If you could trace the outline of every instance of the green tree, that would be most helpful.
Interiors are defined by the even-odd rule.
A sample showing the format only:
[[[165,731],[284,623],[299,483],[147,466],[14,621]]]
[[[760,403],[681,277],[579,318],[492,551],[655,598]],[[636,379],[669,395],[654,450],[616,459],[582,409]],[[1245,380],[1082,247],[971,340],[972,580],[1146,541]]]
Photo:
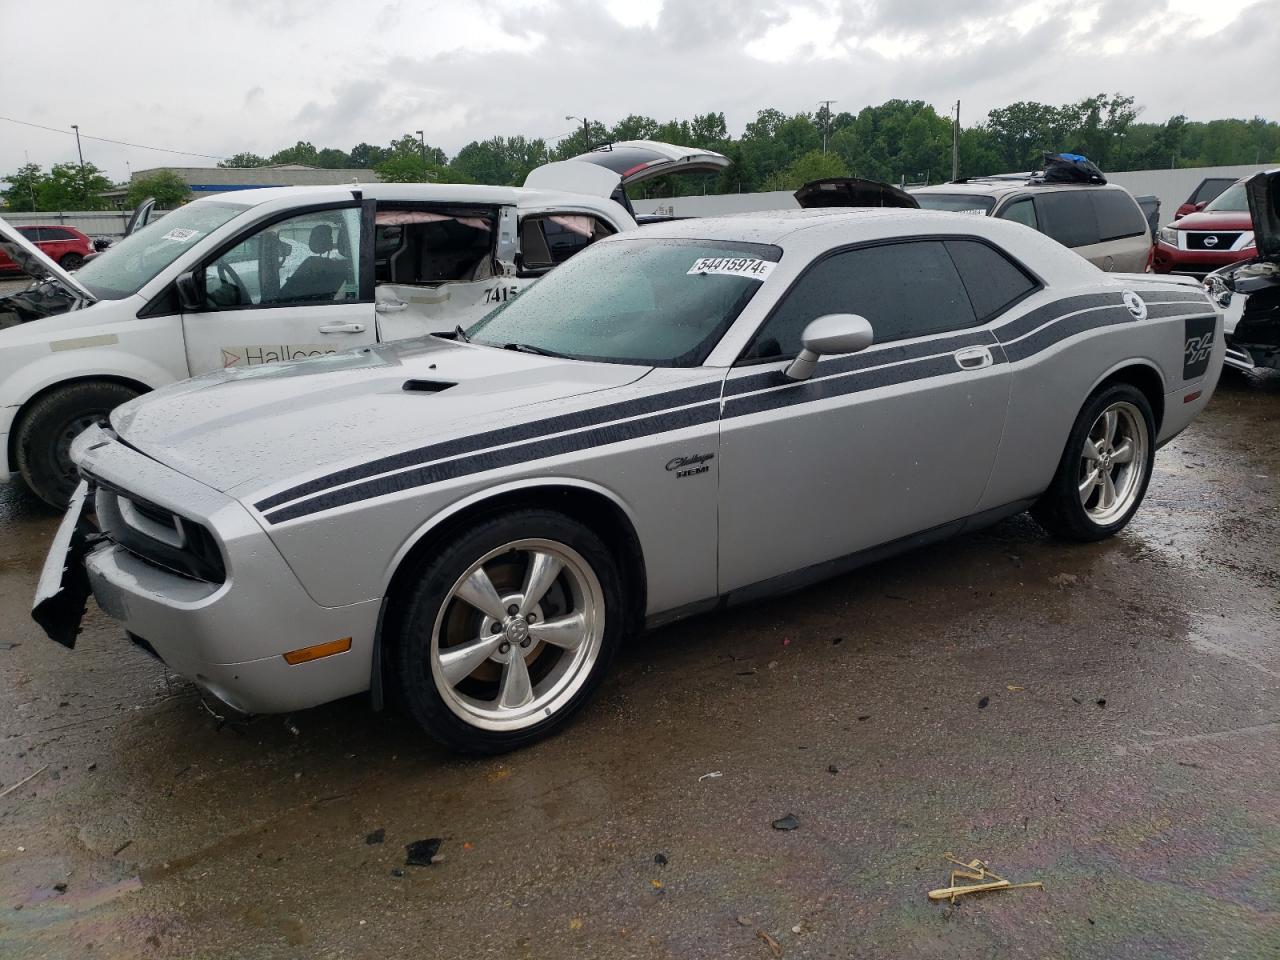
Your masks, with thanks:
[[[15,172],[2,179],[10,185],[3,193],[8,209],[15,211],[33,211],[37,209],[38,195],[48,178],[39,165],[28,162]]]
[[[827,178],[848,176],[849,172],[843,161],[837,156],[829,152],[824,154],[820,149],[806,153],[792,162],[784,172],[776,177],[773,189],[795,190],[807,182]]]
[[[318,166],[329,169],[341,169],[351,167],[350,155],[340,149],[332,148],[325,148],[318,151],[316,161]]]
[[[223,168],[248,168],[261,167],[270,165],[271,161],[252,152],[240,152],[220,162],[216,166]]]
[[[364,169],[372,169],[388,158],[389,151],[385,148],[362,142],[353,147],[349,154],[349,160],[353,167]]]
[[[467,183],[472,182],[465,173],[454,169],[448,166],[431,163],[423,163],[420,154],[401,151],[394,154],[375,168],[380,179],[385,182],[410,183]]]
[[[392,155],[411,154],[420,158],[425,157],[426,164],[433,167],[444,167],[448,162],[448,158],[444,151],[439,148],[426,144],[414,133],[406,133],[401,137],[391,142],[390,151]]]
[[[80,210],[96,210],[108,208],[108,203],[100,195],[111,188],[113,183],[93,164],[66,163],[53,165],[49,177],[36,189],[39,209],[49,211]]]
[[[174,209],[187,201],[190,196],[190,190],[186,182],[174,172],[167,170],[162,170],[150,176],[131,181],[126,198],[126,206],[130,208],[135,207],[149,197],[155,198],[157,207],[163,209]]]
[[[313,166],[318,166],[318,151],[310,142],[298,141],[294,146],[278,151],[270,157],[270,165],[293,164],[303,164]]]

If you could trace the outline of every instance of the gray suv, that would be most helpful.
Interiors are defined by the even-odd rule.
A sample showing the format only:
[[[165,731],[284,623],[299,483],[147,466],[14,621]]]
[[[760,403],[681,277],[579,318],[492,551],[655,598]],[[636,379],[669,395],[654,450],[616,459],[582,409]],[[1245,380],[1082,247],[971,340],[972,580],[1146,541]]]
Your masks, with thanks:
[[[1113,184],[1100,185],[1029,182],[1025,174],[1015,178],[977,178],[916,189],[910,192],[922,208],[992,216],[1025,224],[1059,241],[1105,271],[1141,273],[1148,268],[1152,247],[1150,229],[1138,203],[1123,187]]]

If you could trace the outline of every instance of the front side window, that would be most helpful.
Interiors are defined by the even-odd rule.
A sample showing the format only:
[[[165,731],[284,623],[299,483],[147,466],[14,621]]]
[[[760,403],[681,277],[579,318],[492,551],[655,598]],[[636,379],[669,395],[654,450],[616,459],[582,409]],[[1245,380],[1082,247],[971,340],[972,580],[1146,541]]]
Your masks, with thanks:
[[[721,241],[627,238],[589,247],[471,327],[466,333],[472,340],[492,346],[518,348],[582,359],[663,366],[695,366],[701,363],[756,293],[782,252],[771,245]]]
[[[1074,248],[1099,243],[1100,239],[1097,219],[1091,197],[1092,190],[1066,190],[1043,193],[1036,198],[1037,211],[1042,231],[1065,246]]]
[[[311,212],[276,221],[227,250],[204,268],[205,293],[211,306],[221,309],[260,306],[277,307],[359,301],[360,210],[355,208]]]
[[[573,213],[563,213],[525,217],[520,226],[520,265],[522,273],[537,274],[563,263],[595,241],[614,233],[615,229],[592,215]]]
[[[1023,224],[1037,230],[1040,228],[1033,201],[1029,198],[1024,197],[1013,202],[1001,210],[997,217]]]
[[[803,330],[811,321],[828,314],[859,314],[870,322],[876,344],[960,329],[976,325],[977,319],[957,269],[941,240],[898,242],[841,252],[821,260],[802,275],[750,342],[743,356],[750,359],[789,358],[800,352]]]
[[[995,198],[988,195],[928,193],[920,193],[912,194],[922,208],[980,215],[988,215],[995,203]]]
[[[248,209],[240,204],[199,201],[173,211],[114,244],[101,254],[79,268],[75,277],[96,296],[103,299],[122,299],[135,293],[183,254],[211,233]]]
[[[1238,182],[1227,188],[1205,207],[1205,212],[1248,212],[1249,209],[1245,189],[1245,184]]]
[[[67,241],[79,239],[76,236],[66,229],[54,227],[43,228],[43,235],[42,239],[46,241]]]

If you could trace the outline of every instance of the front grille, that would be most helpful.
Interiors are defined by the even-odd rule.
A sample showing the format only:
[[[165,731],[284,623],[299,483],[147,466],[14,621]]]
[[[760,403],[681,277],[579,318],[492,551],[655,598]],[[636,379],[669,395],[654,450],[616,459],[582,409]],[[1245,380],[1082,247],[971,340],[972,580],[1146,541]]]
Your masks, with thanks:
[[[217,541],[203,525],[94,478],[87,478],[96,486],[95,509],[99,528],[106,537],[143,561],[180,576],[210,583],[223,583],[226,578],[225,565]]]
[[[1185,235],[1187,250],[1230,251],[1241,235],[1241,231],[1229,232],[1203,232],[1187,231]]]

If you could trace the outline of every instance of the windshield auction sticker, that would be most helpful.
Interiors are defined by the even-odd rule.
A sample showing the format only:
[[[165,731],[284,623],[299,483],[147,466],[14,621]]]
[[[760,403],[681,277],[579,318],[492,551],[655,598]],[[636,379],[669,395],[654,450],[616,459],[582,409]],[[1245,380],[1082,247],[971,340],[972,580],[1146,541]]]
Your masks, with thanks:
[[[182,243],[186,243],[198,234],[196,230],[187,228],[175,227],[163,235],[161,239]]]
[[[686,274],[739,276],[763,281],[769,276],[776,264],[770,261],[757,258],[712,257],[698,259]]]

